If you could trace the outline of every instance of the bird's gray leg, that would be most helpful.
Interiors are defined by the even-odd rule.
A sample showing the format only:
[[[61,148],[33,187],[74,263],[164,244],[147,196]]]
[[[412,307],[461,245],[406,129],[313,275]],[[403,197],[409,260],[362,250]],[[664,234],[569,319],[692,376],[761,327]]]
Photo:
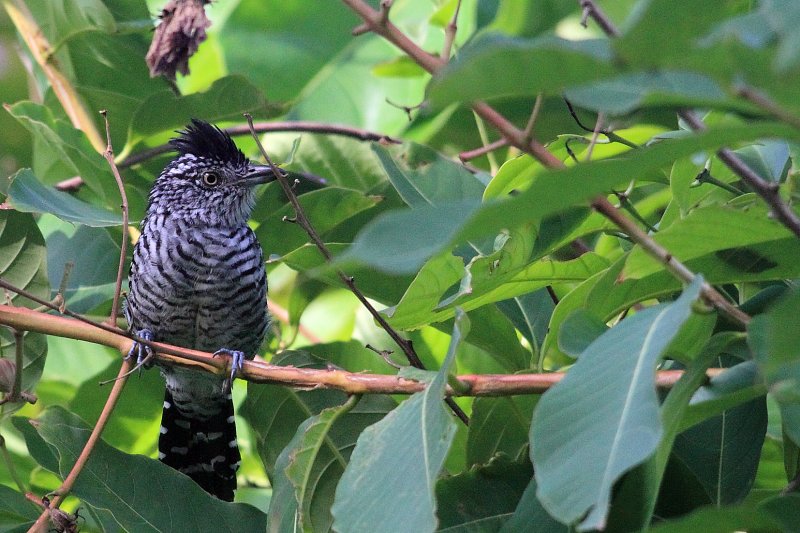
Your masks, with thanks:
[[[154,355],[154,350],[150,347],[135,340],[127,355],[125,358],[127,360],[131,359],[136,354],[136,362],[137,366],[144,366],[146,369],[152,367],[152,359]],[[153,334],[149,329],[142,329],[135,332],[136,336],[144,340],[149,341],[155,340]]]
[[[223,384],[223,392],[229,392],[233,381],[238,373],[243,369],[243,365],[245,358],[244,352],[225,348],[222,348],[213,353],[214,357],[221,355],[227,355],[231,357],[231,369],[230,376],[226,378]]]

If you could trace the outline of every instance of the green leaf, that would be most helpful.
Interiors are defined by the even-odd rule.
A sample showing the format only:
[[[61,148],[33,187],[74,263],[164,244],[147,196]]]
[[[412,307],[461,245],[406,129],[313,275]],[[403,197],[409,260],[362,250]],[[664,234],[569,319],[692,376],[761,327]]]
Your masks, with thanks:
[[[762,378],[759,373],[758,367],[754,361],[746,361],[727,369],[720,374],[710,379],[708,383],[699,388],[693,396],[681,424],[681,429],[687,429],[707,419],[720,414],[736,406],[766,394],[767,390]]]
[[[73,263],[64,293],[67,304],[72,311],[83,313],[88,312],[100,304],[113,298],[119,264],[120,246],[106,229],[83,226],[78,226],[44,215],[38,222],[47,243],[47,258],[48,276],[55,291],[60,286],[67,263]]]
[[[766,180],[777,183],[784,181],[791,166],[791,158],[788,144],[783,141],[764,141],[764,142],[747,146],[736,151],[737,155],[753,170],[761,177]]]
[[[467,266],[457,270],[461,260],[451,256],[432,259],[423,267],[398,304],[386,312],[390,317],[390,324],[401,329],[411,329],[452,317],[456,306],[471,310],[487,304],[504,300],[525,294],[554,283],[582,281],[608,266],[605,260],[594,254],[587,254],[570,261],[554,261],[547,257],[528,264],[533,245],[531,231],[514,231],[499,251],[487,256],[476,256]],[[454,294],[447,294],[448,289],[460,279],[460,286]]]
[[[356,19],[339,5],[329,4],[312,5],[301,2],[287,2],[279,0],[269,0],[265,3],[238,2],[232,13],[217,27],[220,44],[224,55],[224,62],[230,72],[245,72],[255,85],[264,89],[272,100],[283,101],[292,101],[302,93],[304,87],[351,41],[350,31]],[[298,28],[315,28],[322,31],[297,32]],[[257,40],[259,53],[254,53],[254,44]]]
[[[522,496],[513,514],[500,531],[502,533],[512,533],[529,530],[530,528],[535,527],[537,533],[569,533],[572,531],[570,527],[560,523],[551,517],[541,504],[536,496],[537,488],[536,478],[530,480],[530,482]]]
[[[11,210],[0,210],[0,278],[16,287],[23,289],[40,298],[47,299],[51,296],[47,279],[45,243],[32,215]],[[22,368],[16,370],[22,373],[21,385],[23,391],[32,392],[43,372],[47,350],[46,335],[25,331],[23,338]],[[16,342],[12,330],[0,327],[0,358],[15,362]],[[11,291],[4,290],[3,302],[10,298],[10,305],[33,308],[39,305]],[[0,407],[0,419],[7,417],[23,406],[25,402],[9,402]]]
[[[220,531],[231,531],[263,529],[266,517],[251,505],[223,502],[208,494],[186,476],[155,460],[139,455],[127,455],[99,441],[73,487],[72,493],[92,506],[112,510],[114,518],[122,529],[142,531],[161,531],[165,529],[190,530],[202,529],[212,522]],[[42,439],[58,453],[58,468],[54,473],[65,477],[88,439],[90,428],[81,419],[59,406],[47,408],[36,421],[35,430]],[[175,499],[177,493],[182,497]]]
[[[790,531],[794,529],[797,518],[793,516],[800,502],[800,497],[796,494],[789,494],[782,497],[775,497],[764,500],[758,505],[747,503],[741,505],[720,507],[716,506],[703,507],[681,518],[658,524],[649,529],[654,533],[729,533],[733,531]]]
[[[36,177],[30,169],[22,169],[9,178],[11,182],[8,191],[9,201],[14,208],[19,211],[35,213],[50,213],[65,221],[95,227],[116,226],[122,224],[121,214],[112,212],[77,199],[71,195],[43,185]]]
[[[434,379],[423,392],[415,394],[378,423],[371,426],[361,433],[348,465],[340,481],[332,509],[335,528],[341,531],[362,531],[423,532],[436,530],[435,480],[441,469],[455,433],[455,422],[442,401],[449,371],[453,363],[458,345],[466,334],[469,327],[467,316],[460,312],[456,319],[451,342],[445,361]],[[375,502],[392,503],[375,506]]]
[[[570,88],[565,91],[565,97],[573,104],[584,109],[616,115],[623,115],[644,107],[681,107],[700,106],[734,110],[746,112],[753,110],[753,106],[745,104],[738,100],[730,98],[714,80],[701,74],[679,71],[658,71],[624,74],[610,79]]]
[[[473,404],[466,446],[467,462],[468,466],[488,463],[496,455],[502,453],[516,461],[527,450],[530,422],[538,397],[531,395],[493,398],[485,397],[476,398]]]
[[[495,18],[488,29],[497,30],[506,34],[524,37],[531,37],[550,29],[564,17],[574,12],[576,7],[568,2],[564,2],[557,0],[512,0],[499,2]]]
[[[559,348],[565,353],[577,359],[583,351],[595,340],[601,335],[609,329],[606,323],[600,320],[584,309],[579,308],[568,316],[561,325],[561,328],[558,335]]]
[[[779,124],[752,124],[745,127],[725,127],[682,138],[664,140],[648,147],[631,151],[618,158],[588,163],[557,171],[550,171],[540,174],[529,188],[515,197],[479,205],[473,200],[465,200],[390,212],[376,218],[362,229],[347,252],[338,258],[342,264],[359,262],[387,272],[408,273],[415,271],[426,260],[454,243],[497,234],[503,228],[518,228],[525,224],[538,223],[547,216],[564,211],[616,186],[628,183],[631,176],[646,175],[671,164],[676,160],[702,150],[713,149],[740,141],[773,136],[795,137],[796,132]]]
[[[503,97],[543,94],[559,94],[564,88],[593,79],[600,79],[614,73],[608,40],[571,41],[548,36],[532,39],[512,38],[496,34],[488,33],[479,36],[462,49],[457,58],[436,74],[428,87],[428,97],[433,107],[439,109],[454,102],[468,102]]]
[[[249,82],[247,78],[237,75],[232,75],[216,80],[206,92],[179,96],[169,89],[151,95],[141,103],[132,118],[129,135],[129,144],[133,144],[144,138],[164,132],[172,134],[175,129],[183,127],[192,117],[201,117],[205,120],[212,122],[227,120],[241,120],[243,112],[251,113],[255,117],[266,117],[276,114],[277,110],[268,103],[260,90]]]
[[[4,485],[0,485],[0,532],[5,533],[14,533],[26,531],[31,527],[41,513],[41,509],[32,502],[27,499],[25,495],[10,488]]]
[[[375,196],[367,196],[358,191],[334,187],[328,187],[304,194],[297,199],[318,235],[324,238],[325,234],[346,220],[378,204],[383,199]],[[297,224],[293,224],[283,221],[284,217],[292,218],[295,210],[287,203],[280,209],[270,212],[264,217],[256,216],[259,224],[256,234],[264,250],[271,254],[286,254],[309,241],[309,237],[305,230]]]
[[[29,8],[37,17],[37,21],[42,32],[54,49],[58,49],[68,38],[79,33],[93,30],[111,33],[117,30],[117,26],[113,16],[108,7],[100,0],[70,0],[56,3],[39,0],[35,0],[29,3]]]
[[[428,147],[414,143],[407,143],[398,148],[388,149],[374,142],[371,147],[382,164],[388,178],[406,204],[413,208],[428,205],[435,205],[446,202],[481,198],[485,187],[484,182],[489,178],[483,173],[474,174],[461,165],[454,162]]]
[[[780,405],[785,432],[796,444],[800,443],[800,406],[795,392],[800,382],[800,331],[800,315],[797,311],[800,300],[800,292],[792,291],[789,295],[783,298],[766,313],[754,317],[748,327],[748,343],[752,350],[756,361],[771,393]]]
[[[269,478],[274,480],[277,473],[275,465],[280,454],[294,437],[299,426],[310,417],[317,415],[324,409],[341,405],[346,401],[346,394],[335,390],[298,391],[282,386],[248,384],[248,394],[239,412],[251,426],[256,436],[256,445]],[[326,368],[326,361],[305,352],[286,350],[272,360],[272,364],[305,368]]]
[[[673,455],[683,468],[683,477],[693,476],[705,490],[711,503],[718,505],[736,503],[743,500],[749,493],[756,475],[767,425],[766,398],[761,397],[726,411],[721,415],[707,420],[691,428],[678,436],[673,447]]]
[[[347,465],[349,457],[358,436],[365,428],[381,419],[396,406],[394,401],[384,396],[368,396],[359,403],[354,396],[344,404],[324,409],[317,415],[309,418],[301,424],[292,440],[282,451],[275,464],[276,475],[272,480],[273,489],[267,530],[279,532],[294,528],[295,524],[304,530],[319,532],[330,531],[332,522],[330,508],[337,483]]]
[[[439,480],[436,485],[436,494],[438,506],[439,531],[451,532],[477,530],[488,530],[490,526],[496,531],[506,521],[515,508],[533,474],[531,466],[526,460],[521,464],[510,461],[508,457],[501,455],[482,466],[478,466],[457,475]]]
[[[646,309],[627,319],[601,336],[587,348],[563,380],[543,395],[538,405],[531,429],[531,458],[537,469],[538,497],[547,510],[563,523],[569,524],[581,520],[580,529],[602,528],[607,516],[613,483],[626,471],[643,461],[655,451],[663,432],[659,415],[654,379],[656,363],[671,340],[691,315],[692,305],[698,296],[702,279],[698,278],[674,303]],[[598,397],[603,397],[603,410],[596,410]],[[572,424],[562,424],[565,417],[571,418]],[[618,346],[628,347],[622,353]]]
[[[760,204],[755,204],[741,210],[731,206],[709,206],[693,210],[689,215],[654,235],[653,239],[669,251],[674,256],[692,268],[693,260],[702,261],[704,268],[693,268],[715,281],[722,277],[717,272],[741,272],[745,274],[757,274],[762,279],[800,276],[800,243],[791,231],[768,215],[768,210]],[[622,274],[623,278],[641,279],[664,268],[637,246],[629,256]],[[780,270],[773,274],[771,270]]]
[[[81,176],[90,189],[104,199],[108,205],[119,204],[119,190],[108,165],[101,155],[94,150],[84,133],[64,121],[55,118],[49,109],[43,105],[23,101],[10,106],[6,106],[6,110],[31,132],[38,144],[37,150],[49,152],[49,156],[57,159],[64,171],[53,177],[37,168],[33,168],[36,175],[49,181],[77,176]]]

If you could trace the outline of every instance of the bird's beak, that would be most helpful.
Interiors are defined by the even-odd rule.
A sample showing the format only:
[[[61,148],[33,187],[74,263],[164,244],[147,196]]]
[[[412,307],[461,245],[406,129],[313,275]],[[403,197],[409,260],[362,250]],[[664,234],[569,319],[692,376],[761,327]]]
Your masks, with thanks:
[[[253,186],[274,181],[277,179],[275,173],[278,172],[285,176],[286,175],[285,171],[276,167],[271,167],[267,165],[251,165],[249,170],[245,176],[240,179],[239,183],[244,185]]]

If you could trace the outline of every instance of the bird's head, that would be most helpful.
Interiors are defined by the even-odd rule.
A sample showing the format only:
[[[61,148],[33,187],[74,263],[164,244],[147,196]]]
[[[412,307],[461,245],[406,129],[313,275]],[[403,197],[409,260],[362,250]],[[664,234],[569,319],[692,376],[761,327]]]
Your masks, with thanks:
[[[154,184],[149,200],[148,215],[161,214],[185,219],[207,225],[234,226],[244,224],[250,216],[255,201],[254,186],[275,180],[271,167],[251,163],[238,148],[228,134],[206,122],[193,119],[186,129],[178,132],[179,136],[170,140],[170,146],[178,152],[178,156],[166,166]]]

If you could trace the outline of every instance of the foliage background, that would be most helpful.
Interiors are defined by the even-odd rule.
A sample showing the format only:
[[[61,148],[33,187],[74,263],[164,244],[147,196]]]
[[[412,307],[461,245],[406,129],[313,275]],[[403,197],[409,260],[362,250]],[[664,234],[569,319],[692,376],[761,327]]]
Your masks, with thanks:
[[[797,523],[798,497],[778,494],[797,473],[797,302],[794,291],[800,260],[797,236],[768,216],[768,209],[713,152],[728,145],[790,202],[795,198],[800,9],[789,0],[715,0],[701,10],[692,2],[618,0],[599,3],[624,33],[613,43],[592,23],[582,28],[579,2],[556,0],[463,0],[459,14],[455,61],[433,78],[376,34],[350,35],[361,20],[341,2],[220,0],[206,7],[214,26],[174,91],[164,79],[150,79],[144,60],[159,2],[135,0],[26,0],[25,4],[51,44],[54,58],[102,132],[98,109],[107,109],[118,160],[164,142],[193,115],[225,125],[242,123],[243,111],[259,119],[337,123],[375,131],[405,141],[401,146],[293,132],[264,136],[270,155],[290,170],[323,176],[329,186],[300,195],[304,208],[343,268],[411,340],[428,369],[439,370],[426,393],[411,397],[369,396],[353,406],[337,391],[298,392],[277,386],[235,384],[243,460],[236,500],[255,506],[214,502],[181,476],[142,456],[154,457],[162,395],[159,375],[150,371],[130,383],[66,509],[84,508],[84,530],[182,529],[213,522],[228,529],[379,531],[496,531],[639,530],[714,531],[791,529]],[[8,110],[0,116],[0,167],[4,176],[0,192],[16,210],[0,210],[0,275],[46,297],[58,288],[66,261],[76,263],[65,294],[70,309],[100,317],[109,312],[120,241],[117,188],[86,132],[75,130],[10,20],[0,17],[0,92]],[[58,486],[108,395],[97,383],[117,375],[119,353],[57,336],[27,335],[23,380],[40,397],[37,405],[3,405],[0,427],[9,456],[0,472],[0,530],[25,530],[40,512],[18,489],[42,495]],[[329,362],[355,372],[396,373],[365,345],[394,350],[391,341],[317,257],[300,228],[280,221],[292,213],[275,183],[260,196],[253,223],[267,254],[271,301],[287,313],[263,355],[280,364],[322,368]],[[594,195],[626,190],[630,210],[661,244],[755,317],[747,331],[698,308],[697,285],[683,286],[585,202]],[[546,395],[456,400],[472,419],[469,429],[454,422],[440,401],[447,373],[512,373],[569,369],[569,379]],[[456,156],[499,137],[472,114],[467,103],[483,98],[523,128],[540,93],[543,98],[533,134],[571,168],[560,174],[509,147],[460,165]],[[424,49],[438,52],[458,1],[396,0],[390,19]],[[168,159],[166,154],[123,170],[132,220],[141,220],[150,184]],[[84,204],[44,203],[43,189],[77,175],[87,184],[71,195]],[[563,97],[576,104],[579,120],[593,128],[599,114],[628,144],[601,135],[597,145],[569,113]],[[689,368],[680,386],[656,396],[651,368]],[[711,133],[691,136],[675,114],[684,107],[702,107]],[[741,96],[743,86],[765,94],[780,112]],[[708,365],[734,368],[710,384],[700,379]],[[2,357],[11,358],[13,337],[2,328]],[[245,135],[236,142],[255,157],[255,143]],[[592,250],[582,255],[569,243],[581,238]],[[722,187],[702,182],[709,173]]]

